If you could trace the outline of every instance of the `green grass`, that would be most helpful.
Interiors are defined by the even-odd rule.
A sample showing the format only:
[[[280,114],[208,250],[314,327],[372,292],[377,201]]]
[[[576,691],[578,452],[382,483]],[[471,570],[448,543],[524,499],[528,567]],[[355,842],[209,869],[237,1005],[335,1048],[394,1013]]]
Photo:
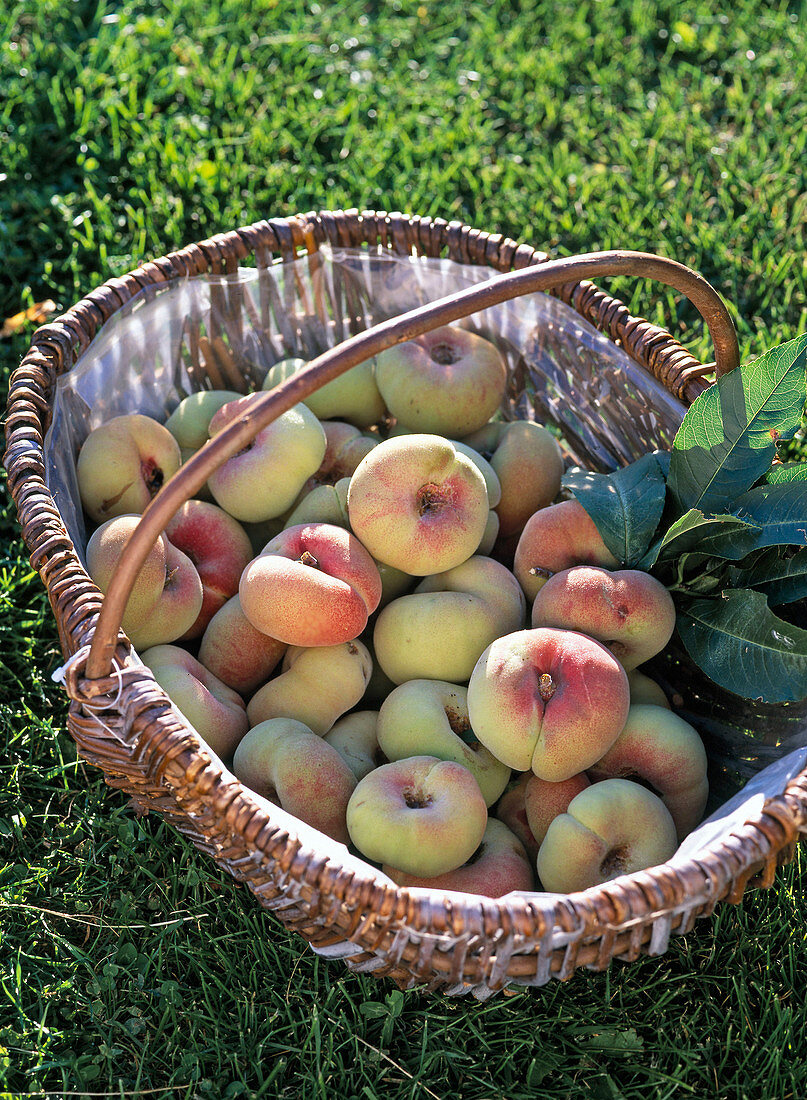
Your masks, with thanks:
[[[699,269],[733,304],[744,359],[804,330],[807,314],[805,162],[807,53],[800,6],[751,0],[688,5],[650,0],[291,2],[227,0],[8,0],[0,8],[0,319],[49,296],[64,308],[109,276],[224,228],[310,209],[358,206],[452,217],[563,253],[619,246],[662,251]],[[48,602],[26,559],[6,493],[0,525],[0,1098],[24,1096],[444,1098],[800,1098],[807,1095],[803,1050],[807,946],[803,859],[781,872],[773,889],[700,924],[665,955],[481,1004],[406,993],[321,960],[153,814],[141,819],[77,757],[65,727],[65,698],[48,677],[61,661]],[[640,314],[672,327],[703,358],[711,357],[708,336],[694,310],[661,287],[623,282],[614,285]],[[0,345],[4,381],[27,347],[27,332]]]

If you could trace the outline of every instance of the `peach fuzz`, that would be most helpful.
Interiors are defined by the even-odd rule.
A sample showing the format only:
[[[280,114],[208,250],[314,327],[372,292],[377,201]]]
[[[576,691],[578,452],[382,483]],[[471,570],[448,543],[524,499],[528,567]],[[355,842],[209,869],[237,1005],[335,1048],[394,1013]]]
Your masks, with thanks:
[[[243,612],[256,629],[290,645],[301,646],[330,646],[356,638],[365,629],[369,616],[377,609],[382,593],[382,582],[374,560],[357,539],[343,528],[328,524],[303,524],[283,530],[244,570],[238,586]]]
[[[541,844],[552,820],[560,814],[566,812],[570,803],[574,797],[589,786],[591,781],[585,773],[580,773],[558,783],[544,780],[533,774],[528,774],[524,789],[524,800],[525,814],[529,829],[537,845]]]
[[[499,759],[518,771],[532,770],[538,777],[555,782],[565,780],[593,765],[613,745],[625,725],[629,704],[627,674],[611,652],[602,644],[580,633],[548,628],[519,631],[497,639],[480,656],[468,684],[468,702],[470,721],[478,738]]]
[[[360,432],[358,428],[348,423],[339,421],[322,421],[321,425],[326,437],[326,450],[319,468],[306,482],[303,487],[303,494],[320,485],[334,485],[344,478],[349,478],[363,459],[379,442],[378,438]]]
[[[259,431],[245,448],[227,460],[210,475],[207,484],[216,502],[239,521],[257,523],[280,516],[292,507],[305,482],[319,467],[325,454],[326,444],[325,434],[318,420],[306,406],[298,404]],[[252,394],[222,406],[212,417],[209,428],[211,438],[232,422],[247,414],[260,395]]]
[[[183,453],[193,453],[206,443],[209,437],[209,424],[214,414],[224,405],[241,397],[241,393],[225,390],[207,390],[193,393],[183,398],[165,422],[165,426],[178,442]]]
[[[523,593],[513,575],[503,564],[484,556],[475,556],[453,569],[423,579],[413,592],[392,601],[379,613],[374,626],[373,643],[378,662],[389,678],[398,684],[416,678],[445,680],[454,683],[466,683],[482,650],[496,638],[523,626],[525,613]]]
[[[672,598],[664,585],[648,573],[632,569],[612,572],[598,567],[577,566],[560,572],[549,578],[535,597],[531,619],[532,627],[555,627],[579,631],[599,640],[609,648],[628,672],[661,651],[667,644],[674,630],[676,613]]]
[[[590,778],[596,781],[608,778],[626,778],[643,780],[658,794],[672,815],[680,841],[701,822],[708,798],[707,757],[701,738],[692,726],[669,709],[653,705],[636,704],[630,707],[624,729],[612,747],[589,771]]]
[[[492,812],[496,818],[504,823],[517,837],[525,849],[530,860],[533,865],[538,851],[538,845],[527,822],[525,800],[526,786],[532,776],[532,772],[526,772],[519,775],[508,787]]]
[[[346,808],[356,785],[356,778],[338,752],[301,722],[285,718],[276,718],[261,723],[250,729],[237,748],[233,760],[233,772],[245,786],[276,803],[302,821],[345,845],[349,840],[346,825]]]
[[[532,602],[540,589],[551,575],[575,565],[587,564],[610,569],[618,568],[620,564],[605,545],[593,521],[583,507],[575,499],[555,503],[536,512],[527,520],[516,547],[513,565],[513,570],[523,589],[528,601]]]
[[[501,536],[506,539],[519,535],[530,517],[539,510],[551,505],[560,491],[564,466],[561,448],[555,436],[543,426],[531,421],[518,421],[490,423],[463,441],[480,450],[489,461],[500,482],[502,495],[496,509],[499,519]]]
[[[350,712],[337,720],[329,731],[324,735],[324,739],[338,751],[358,780],[362,778],[376,767],[387,761],[380,749],[378,742],[378,711],[372,710]]]
[[[224,604],[209,622],[200,642],[198,658],[202,664],[227,685],[246,697],[267,682],[287,650],[287,645],[255,629],[244,614],[238,593]]]
[[[379,393],[375,378],[375,360],[370,359],[348,370],[344,374],[320,387],[306,398],[305,403],[318,418],[325,420],[334,418],[346,421],[362,429],[367,428],[383,419],[387,412],[383,399]],[[308,364],[300,358],[285,359],[271,367],[263,383],[262,390],[269,390],[291,377]]]
[[[182,640],[200,637],[215,613],[237,592],[242,572],[253,556],[250,540],[242,525],[217,505],[199,500],[189,500],[181,506],[165,528],[165,533],[174,546],[187,555],[195,566],[202,582],[203,596],[202,608],[192,627],[182,635]]]
[[[392,438],[379,443],[361,462],[351,478],[348,490],[348,511],[351,528],[373,557],[408,574],[423,576],[455,567],[475,553],[484,534],[489,512],[487,490],[484,479],[478,467],[464,455],[457,452],[448,440],[435,435],[411,435]]]
[[[258,690],[249,701],[247,711],[251,726],[273,717],[291,717],[303,722],[319,735],[326,734],[340,717],[359,703],[366,691],[372,669],[371,657],[366,647],[359,641],[351,641],[332,646],[308,648],[290,647],[284,656],[280,673]]]
[[[631,698],[631,704],[649,704],[672,709],[664,689],[653,679],[638,669],[632,669],[627,672]]]
[[[426,755],[453,760],[465,766],[475,777],[488,807],[496,802],[504,790],[510,777],[510,769],[495,758],[475,737],[468,717],[467,688],[446,681],[415,679],[402,684],[393,690],[382,704],[378,715],[377,734],[379,746],[389,761],[396,760],[409,756]]]
[[[223,683],[182,647],[162,643],[146,650],[140,655],[143,662],[151,671],[155,679],[189,723],[216,754],[224,759],[230,757],[249,727],[244,703],[240,695]]]
[[[558,815],[550,825],[537,857],[537,871],[544,889],[553,892],[568,893],[584,890],[609,880],[662,864],[674,854],[676,847],[676,831],[671,815],[658,796],[638,784],[624,779],[610,779],[590,785],[572,800],[566,813]]]
[[[165,535],[161,535],[150,551],[139,573],[124,613],[122,627],[136,649],[141,650],[157,644],[173,642],[193,626],[202,607],[203,589],[199,574],[190,559],[173,545]],[[89,540],[86,552],[88,573],[101,592],[106,592],[118,561],[140,519],[139,515],[117,516],[97,528]]]
[[[135,413],[114,417],[89,432],[78,453],[76,471],[79,493],[83,507],[90,517],[98,524],[120,515],[142,512],[166,481],[179,469],[181,462],[180,448],[174,437],[166,427],[150,416]]]
[[[481,842],[487,822],[487,807],[475,779],[463,765],[429,756],[415,756],[381,765],[359,781],[347,807],[347,825],[351,841],[365,858],[414,874],[432,876],[456,869],[471,857]]]
[[[482,840],[477,850],[466,863],[455,870],[428,878],[407,873],[386,865],[381,868],[400,888],[429,888],[473,894],[496,898],[515,891],[530,891],[534,889],[534,878],[532,863],[521,841],[500,819],[489,818]]]
[[[507,368],[503,357],[492,342],[466,329],[450,326],[444,326],[381,352],[376,359],[376,382],[389,411],[404,427],[417,431],[461,438],[484,425],[497,410],[502,400],[507,378]]]

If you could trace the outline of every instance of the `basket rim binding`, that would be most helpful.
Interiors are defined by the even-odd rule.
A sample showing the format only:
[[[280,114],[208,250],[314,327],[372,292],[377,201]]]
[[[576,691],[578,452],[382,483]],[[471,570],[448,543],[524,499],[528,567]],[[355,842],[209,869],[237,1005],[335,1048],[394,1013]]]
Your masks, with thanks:
[[[139,809],[155,809],[250,888],[265,907],[276,909],[281,920],[319,949],[347,939],[358,951],[347,965],[393,978],[399,985],[424,985],[437,991],[489,993],[513,981],[539,985],[551,977],[568,978],[578,966],[605,967],[612,959],[664,953],[671,931],[686,932],[698,916],[709,916],[718,900],[739,901],[748,886],[771,886],[777,866],[791,858],[798,834],[807,830],[807,772],[792,779],[783,794],[767,801],[758,817],[739,827],[727,842],[697,858],[633,875],[540,907],[523,899],[483,899],[471,906],[386,886],[336,866],[276,825],[243,786],[222,780],[221,772],[142,666],[126,666],[129,642],[122,634],[115,654],[119,671],[98,681],[85,678],[83,661],[103,597],[84,572],[45,481],[44,441],[52,386],[59,374],[69,369],[102,325],[140,289],[182,276],[231,273],[250,253],[264,267],[277,255],[285,262],[328,243],[336,247],[380,246],[404,254],[447,255],[458,262],[483,264],[502,271],[544,262],[548,255],[503,237],[444,220],[356,210],[314,213],[264,221],[192,245],[104,283],[51,324],[39,329],[11,382],[6,425],[6,466],[25,541],[48,592],[65,657],[74,657],[64,679],[70,702],[68,726],[84,757],[102,768],[107,783],[128,792]],[[578,283],[554,292],[619,343],[674,394],[689,403],[705,388],[709,365],[700,364],[665,331],[629,314],[625,306],[588,283]]]

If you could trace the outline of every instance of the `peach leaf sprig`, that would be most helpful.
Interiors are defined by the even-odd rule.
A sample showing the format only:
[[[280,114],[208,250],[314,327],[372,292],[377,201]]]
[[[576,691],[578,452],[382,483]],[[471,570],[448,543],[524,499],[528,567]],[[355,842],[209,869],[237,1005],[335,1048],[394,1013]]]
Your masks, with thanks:
[[[565,475],[563,485],[589,513],[610,552],[625,566],[649,571],[667,586],[675,601],[677,634],[692,660],[718,685],[742,697],[771,702],[790,702],[807,698],[807,631],[802,625],[807,594],[807,462],[783,460],[784,449],[801,428],[807,396],[807,337],[805,333],[721,378],[694,401],[677,432],[670,454],[654,452],[619,470],[604,475],[575,469]]]

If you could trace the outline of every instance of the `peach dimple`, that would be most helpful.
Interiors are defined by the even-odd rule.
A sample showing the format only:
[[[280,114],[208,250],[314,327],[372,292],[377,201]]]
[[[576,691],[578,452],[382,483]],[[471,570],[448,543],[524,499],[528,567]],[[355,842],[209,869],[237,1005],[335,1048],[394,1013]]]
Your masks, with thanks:
[[[478,467],[447,440],[435,435],[409,435],[391,438],[377,445],[360,463],[351,479],[348,491],[348,512],[352,530],[376,559],[412,575],[424,576],[450,569],[466,560],[475,552],[483,536],[488,519],[488,494],[484,478]]]

